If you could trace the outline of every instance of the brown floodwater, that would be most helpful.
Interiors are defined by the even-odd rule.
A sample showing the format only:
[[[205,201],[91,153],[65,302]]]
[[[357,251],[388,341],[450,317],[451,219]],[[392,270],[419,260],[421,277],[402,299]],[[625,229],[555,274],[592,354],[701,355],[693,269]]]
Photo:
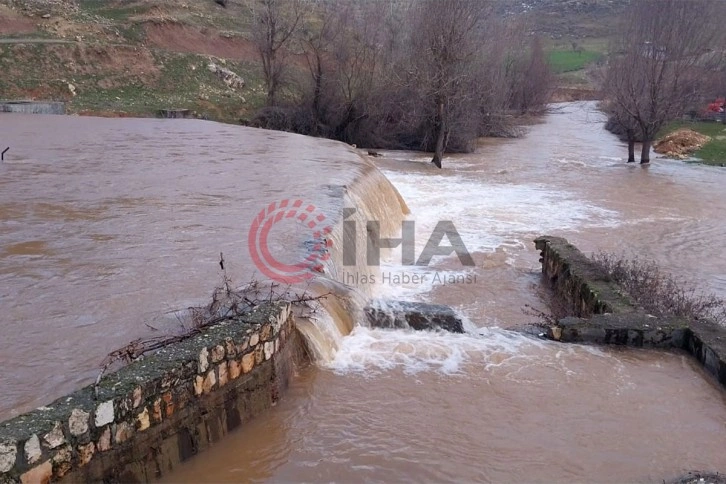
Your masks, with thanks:
[[[222,283],[219,265],[220,251],[224,254],[228,276],[237,284],[264,277],[251,261],[247,240],[251,222],[263,207],[283,199],[302,200],[334,218],[345,201],[341,189],[373,170],[354,150],[336,142],[195,120],[107,119],[84,117],[0,114],[1,142],[10,147],[0,168],[0,362],[5,369],[0,397],[0,420],[44,404],[94,380],[104,356],[132,340],[177,330],[176,310],[206,303],[214,287]],[[270,238],[270,249],[280,260],[296,263],[307,250],[308,231],[291,222],[277,225]]]
[[[649,168],[624,164],[625,147],[602,128],[602,119],[591,102],[560,105],[520,139],[483,141],[475,153],[447,157],[440,171],[419,153],[387,152],[375,162],[404,198],[416,227],[417,255],[439,220],[452,220],[477,266],[463,268],[455,257],[438,257],[427,267],[401,266],[399,250],[388,253],[380,270],[340,265],[340,234],[336,234],[329,276],[351,282],[346,272],[366,271],[376,282],[356,284],[363,295],[451,304],[467,319],[467,335],[372,329],[358,321],[351,333],[322,316],[318,333],[308,333],[320,359],[300,373],[279,404],[167,476],[168,482],[297,481],[540,481],[659,482],[691,469],[726,470],[726,403],[722,389],[683,353],[564,345],[537,340],[508,329],[536,320],[522,311],[526,304],[541,309],[539,266],[532,239],[545,233],[564,236],[587,252],[599,249],[653,257],[667,270],[726,297],[726,260],[720,253],[726,230],[725,170],[658,158]],[[7,415],[41,403],[88,380],[107,351],[149,331],[140,320],[164,322],[164,311],[200,302],[219,278],[218,252],[234,263],[233,277],[243,282],[253,269],[245,244],[249,222],[263,205],[284,197],[302,197],[329,213],[351,204],[361,212],[358,223],[375,218],[396,226],[405,212],[394,193],[352,150],[331,142],[194,121],[113,120],[0,116],[14,158],[0,168],[0,242],[0,308],[5,316],[0,359],[13,362],[16,373],[5,376],[0,408]],[[304,250],[304,233],[280,232],[279,246],[293,253]],[[405,283],[394,277],[407,275],[416,281]]]

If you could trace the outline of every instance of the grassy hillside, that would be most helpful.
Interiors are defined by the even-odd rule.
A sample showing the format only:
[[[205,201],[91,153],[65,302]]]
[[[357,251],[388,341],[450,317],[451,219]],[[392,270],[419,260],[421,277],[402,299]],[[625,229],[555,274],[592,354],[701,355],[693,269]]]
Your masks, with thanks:
[[[190,1],[186,3],[169,0],[79,0],[77,4],[71,2],[31,0],[4,1],[0,2],[0,60],[3,72],[0,82],[0,98],[52,99],[66,101],[69,112],[117,115],[151,115],[162,108],[188,108],[202,116],[233,122],[250,115],[263,103],[260,73],[254,50],[248,39],[250,13],[243,2],[230,2],[226,10],[211,0]],[[207,67],[212,62],[233,71],[246,81],[243,89],[232,89]]]
[[[264,102],[260,65],[250,38],[251,6],[255,0],[229,0],[225,9],[212,0],[0,0],[0,98],[48,99],[65,101],[69,112],[108,115],[152,116],[159,109],[190,109],[200,116],[231,122],[250,117]],[[549,59],[563,87],[585,90],[590,89],[585,69],[601,58],[606,42],[602,40],[602,31],[607,29],[621,0],[528,0],[521,3],[503,2],[498,15],[521,15],[531,19],[532,29],[548,38]],[[233,71],[245,80],[244,88],[232,89],[207,68],[211,62]],[[577,38],[577,50],[571,43]]]

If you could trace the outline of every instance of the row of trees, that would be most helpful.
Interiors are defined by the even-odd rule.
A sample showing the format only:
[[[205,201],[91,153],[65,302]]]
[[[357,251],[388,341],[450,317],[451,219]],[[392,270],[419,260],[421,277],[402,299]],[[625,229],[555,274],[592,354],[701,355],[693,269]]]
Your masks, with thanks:
[[[332,138],[369,147],[416,149],[434,152],[433,163],[440,168],[445,151],[470,151],[476,138],[485,135],[513,134],[512,115],[542,110],[548,100],[551,78],[542,46],[538,39],[524,34],[527,30],[524,25],[512,23],[506,25],[492,15],[492,3],[475,0],[393,0],[370,2],[362,0],[255,0],[253,37],[261,60],[267,95],[267,106],[259,112],[254,121],[258,126]]]
[[[635,162],[635,141],[642,141],[640,163],[649,164],[651,146],[658,132],[668,123],[680,117],[703,102],[705,97],[721,94],[715,89],[723,88],[723,48],[720,20],[726,12],[722,3],[709,0],[639,0],[634,2],[622,21],[611,50],[611,56],[603,78],[604,108],[609,117],[608,127],[628,141],[628,162]]]

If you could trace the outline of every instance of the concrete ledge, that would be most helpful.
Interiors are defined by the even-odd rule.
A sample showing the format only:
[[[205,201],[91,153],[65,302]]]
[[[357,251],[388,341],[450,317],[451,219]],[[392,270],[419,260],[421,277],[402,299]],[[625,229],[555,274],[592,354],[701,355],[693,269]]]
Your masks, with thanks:
[[[395,328],[402,329],[409,328],[417,330],[443,330],[456,333],[464,333],[462,321],[450,307],[444,305],[430,304],[417,302],[395,301],[378,300],[365,307],[364,311],[368,320],[373,327],[384,328]]]
[[[687,337],[688,326],[683,322],[676,319],[663,321],[638,312],[627,314],[611,314],[595,315],[588,319],[569,317],[560,319],[556,325],[547,329],[547,337],[554,340],[564,342],[599,344],[612,344],[639,347],[647,346],[664,348],[677,347],[682,347]]]
[[[722,385],[726,387],[726,329],[709,321],[688,321],[677,318],[656,318],[640,310],[617,284],[599,270],[594,263],[566,240],[559,237],[544,236],[536,239],[535,244],[540,251],[543,275],[555,292],[555,297],[561,299],[570,314],[546,329],[544,336],[555,341],[594,344],[612,344],[639,347],[675,348],[684,350],[696,358]]]
[[[15,101],[4,101],[0,100],[0,112],[32,114],[65,114],[65,105],[63,102],[43,101],[27,101],[23,100]]]
[[[202,451],[225,435],[274,403],[286,387],[296,365],[308,361],[305,346],[295,326],[288,303],[271,303],[259,306],[242,317],[225,321],[179,343],[166,347],[103,378],[100,383],[97,400],[92,385],[50,404],[0,424],[0,482],[45,482],[63,479],[67,481],[143,482],[158,478],[181,462]]]
[[[157,117],[164,118],[174,119],[181,118],[183,119],[192,117],[191,111],[188,109],[159,109],[157,112]]]

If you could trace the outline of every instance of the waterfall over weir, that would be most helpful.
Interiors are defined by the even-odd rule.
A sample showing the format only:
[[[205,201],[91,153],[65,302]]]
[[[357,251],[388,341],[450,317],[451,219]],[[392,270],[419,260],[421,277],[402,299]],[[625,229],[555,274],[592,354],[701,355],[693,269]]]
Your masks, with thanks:
[[[353,183],[342,188],[342,210],[332,221],[332,231],[329,235],[330,241],[330,257],[326,262],[323,275],[315,277],[309,284],[310,289],[315,295],[332,294],[321,301],[326,312],[313,315],[312,319],[300,317],[298,326],[318,360],[330,361],[340,347],[343,337],[349,335],[356,324],[367,324],[363,309],[370,298],[376,295],[376,285],[370,281],[380,280],[380,265],[368,265],[366,249],[369,245],[377,242],[370,237],[367,228],[368,222],[378,222],[382,239],[400,237],[401,224],[409,212],[407,205],[396,189],[384,175],[368,161],[364,159],[362,172]],[[354,264],[350,259],[352,254],[355,258]]]

